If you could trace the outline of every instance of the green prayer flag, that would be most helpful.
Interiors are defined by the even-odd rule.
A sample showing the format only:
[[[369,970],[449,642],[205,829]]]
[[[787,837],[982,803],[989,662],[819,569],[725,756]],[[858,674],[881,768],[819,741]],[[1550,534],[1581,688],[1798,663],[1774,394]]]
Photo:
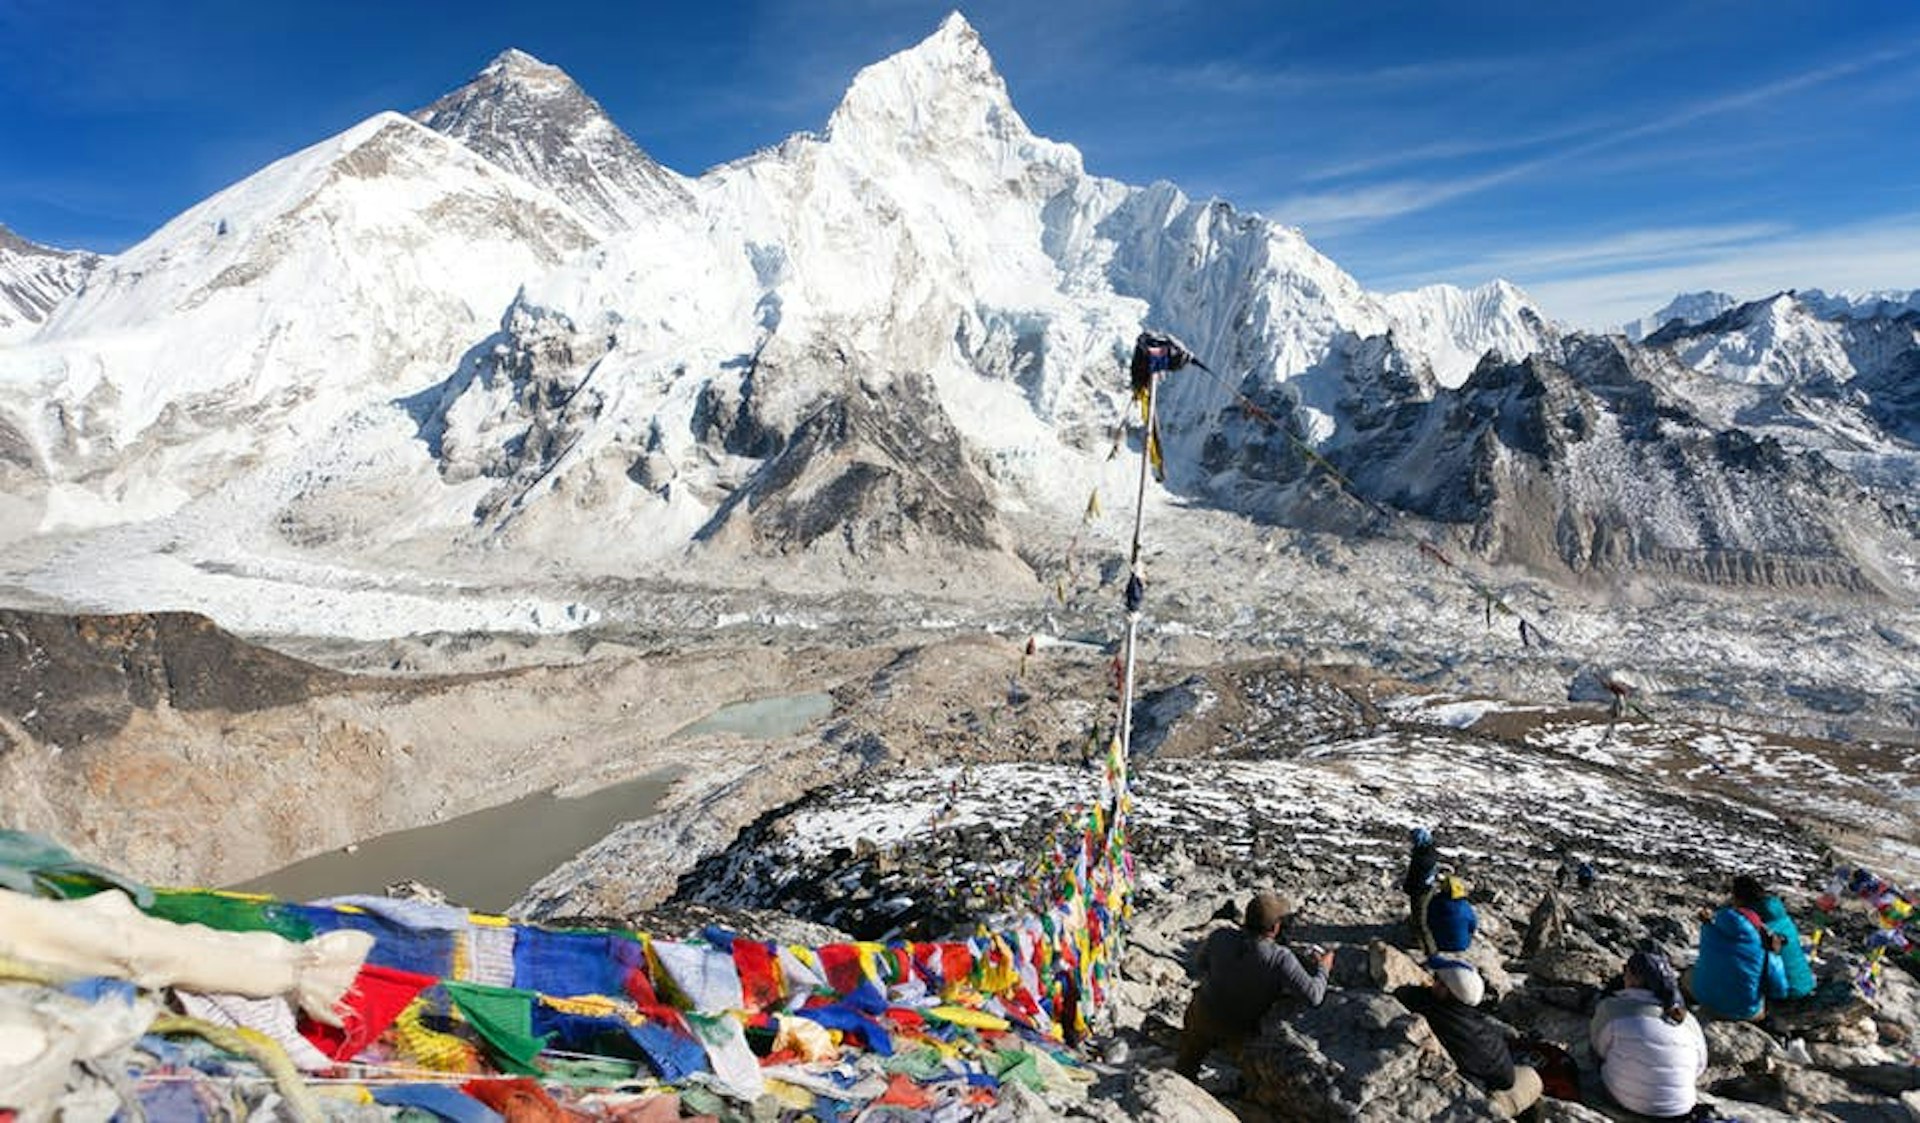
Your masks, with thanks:
[[[280,902],[201,890],[161,889],[155,890],[153,902],[145,911],[151,916],[177,923],[198,923],[217,930],[239,932],[266,931],[297,943],[308,941],[315,935],[311,924],[279,907]]]
[[[1044,1081],[1038,1069],[1036,1058],[1030,1053],[1023,1050],[998,1050],[988,1054],[983,1058],[987,1066],[1002,1083],[1016,1081],[1036,1092],[1044,1091]]]
[[[548,1040],[532,1034],[532,1006],[536,996],[532,992],[453,980],[442,980],[440,984],[450,996],[459,1012],[488,1046],[502,1070],[524,1075],[539,1075],[542,1070],[533,1062]]]

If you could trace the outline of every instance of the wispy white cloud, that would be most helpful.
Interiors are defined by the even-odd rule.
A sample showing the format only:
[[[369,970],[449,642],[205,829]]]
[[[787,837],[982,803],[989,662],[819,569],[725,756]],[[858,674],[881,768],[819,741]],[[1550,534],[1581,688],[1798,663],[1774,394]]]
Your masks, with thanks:
[[[1303,170],[1297,174],[1300,182],[1313,183],[1352,178],[1397,167],[1452,161],[1505,152],[1514,152],[1592,134],[1598,127],[1592,124],[1582,124],[1527,134],[1452,139],[1419,145],[1378,147],[1368,155]]]
[[[1815,68],[1744,90],[1698,101],[1643,122],[1611,129],[1545,153],[1533,155],[1479,175],[1439,180],[1404,180],[1399,182],[1358,184],[1348,189],[1308,193],[1284,198],[1264,210],[1275,220],[1303,227],[1309,234],[1332,235],[1424,210],[1541,172],[1564,169],[1569,162],[1659,135],[1675,132],[1704,120],[1766,104],[1919,54],[1920,43],[1907,43],[1836,64]],[[1399,166],[1407,162],[1383,158],[1375,167]],[[1499,151],[1496,141],[1483,141],[1486,151]],[[1358,171],[1376,170],[1362,163]]]
[[[1356,92],[1397,93],[1420,88],[1478,83],[1509,77],[1533,62],[1521,56],[1433,60],[1399,65],[1352,68],[1295,66],[1278,69],[1215,59],[1171,72],[1166,80],[1184,90],[1241,97],[1336,90],[1346,97]]]
[[[1455,270],[1472,275],[1513,277],[1522,275],[1543,280],[1572,279],[1592,274],[1686,263],[1792,236],[1791,228],[1778,222],[1745,223],[1656,228],[1610,234],[1599,238],[1545,242],[1522,247],[1513,247],[1465,260]]]
[[[1531,167],[1531,162],[1480,175],[1441,180],[1407,180],[1369,184],[1344,189],[1291,196],[1263,209],[1273,220],[1302,228],[1311,237],[1333,236],[1369,226],[1381,220],[1424,211],[1448,201],[1481,191],[1498,183],[1517,178]]]

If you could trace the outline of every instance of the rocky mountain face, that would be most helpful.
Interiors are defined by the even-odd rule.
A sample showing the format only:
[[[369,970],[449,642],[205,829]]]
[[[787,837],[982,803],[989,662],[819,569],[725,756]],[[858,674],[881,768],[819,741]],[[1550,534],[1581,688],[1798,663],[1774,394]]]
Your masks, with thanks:
[[[1751,382],[1730,356],[1761,338],[1713,329],[1681,356],[1705,374],[1619,357],[1648,386],[1612,394],[1618,376],[1563,358],[1586,353],[1511,284],[1371,294],[1290,228],[1162,183],[1139,188],[1087,175],[1077,150],[1029,131],[975,31],[955,14],[922,44],[860,72],[825,127],[687,180],[655,165],[564,73],[513,50],[412,120],[387,113],[236,184],[104,265],[85,292],[61,304],[33,346],[0,351],[0,442],[29,526],[64,529],[217,519],[222,568],[293,550],[330,564],[474,568],[537,555],[541,571],[593,577],[673,563],[713,578],[736,556],[803,560],[828,574],[888,557],[924,575],[938,556],[1012,572],[1008,511],[1071,519],[1102,474],[1126,392],[1119,372],[1142,327],[1175,332],[1213,370],[1167,381],[1159,410],[1171,494],[1269,519],[1339,525],[1328,504],[1307,502],[1297,441],[1347,465],[1369,501],[1479,527],[1473,541],[1503,558],[1582,570],[1652,565],[1670,572],[1826,584],[1826,570],[1790,559],[1836,555],[1839,571],[1872,572],[1885,518],[1842,540],[1829,533],[1831,484],[1812,467],[1755,527],[1731,525],[1729,496],[1756,497],[1770,485],[1737,454],[1693,454],[1676,442],[1744,450],[1794,423],[1735,400]],[[1903,337],[1859,320],[1829,346],[1804,348],[1790,391],[1810,400],[1833,370],[1822,406],[1861,430],[1844,467],[1869,489],[1913,475]],[[1612,417],[1661,388],[1684,392],[1693,416],[1677,429]],[[1637,451],[1606,470],[1590,466],[1604,435],[1624,425]],[[1486,423],[1562,397],[1588,404],[1528,424]],[[1628,500],[1636,473],[1677,490],[1663,507]],[[1676,566],[1671,552],[1735,550],[1752,561]],[[1293,440],[1244,408],[1247,402],[1290,425]]]
[[[691,198],[683,178],[657,164],[606,116],[602,108],[562,71],[519,50],[504,51],[469,83],[412,114],[414,120],[467,146],[491,162],[553,192],[604,231],[626,230],[665,210],[686,210]]]
[[[88,274],[100,261],[99,255],[84,251],[63,250],[37,244],[0,225],[0,344],[23,337],[43,323],[53,306],[79,288]]]
[[[1736,306],[1699,324],[1671,323],[1647,338],[1647,346],[1669,351],[1688,366],[1719,381],[1762,389],[1745,413],[1756,423],[1772,415],[1797,419],[1806,428],[1833,431],[1854,448],[1890,436],[1910,447],[1920,440],[1920,310],[1915,297],[1889,294],[1858,302],[1837,299],[1815,291],[1804,295],[1786,293]]]
[[[1678,381],[1660,356],[1636,351],[1618,338],[1573,336],[1551,355],[1537,354],[1516,362],[1485,361],[1464,384],[1424,400],[1404,397],[1392,408],[1367,417],[1352,439],[1329,452],[1335,463],[1366,495],[1437,522],[1463,524],[1483,554],[1536,567],[1564,566],[1577,573],[1651,569],[1713,583],[1832,586],[1864,591],[1898,584],[1869,542],[1910,540],[1920,529],[1911,513],[1870,491],[1823,457],[1736,426],[1714,426],[1670,388]]]

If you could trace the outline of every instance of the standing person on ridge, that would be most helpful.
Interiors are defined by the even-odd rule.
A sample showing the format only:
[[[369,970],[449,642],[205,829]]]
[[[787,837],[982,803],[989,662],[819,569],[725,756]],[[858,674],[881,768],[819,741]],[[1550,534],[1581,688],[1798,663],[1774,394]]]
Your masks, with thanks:
[[[1310,975],[1293,952],[1277,941],[1281,930],[1294,910],[1288,899],[1264,890],[1249,900],[1241,927],[1216,929],[1201,944],[1189,972],[1200,981],[1186,1010],[1174,1070],[1192,1080],[1197,1077],[1203,1059],[1216,1047],[1223,1047],[1237,1057],[1240,1046],[1257,1035],[1263,1017],[1276,1001],[1291,993],[1316,1007],[1324,1000],[1333,956],[1329,951],[1316,948],[1314,973]]]
[[[1424,956],[1435,953],[1432,935],[1427,925],[1427,911],[1438,877],[1439,853],[1427,828],[1417,827],[1412,829],[1410,839],[1411,846],[1407,871],[1403,880],[1403,888],[1409,902],[1409,924],[1413,945],[1418,947]]]

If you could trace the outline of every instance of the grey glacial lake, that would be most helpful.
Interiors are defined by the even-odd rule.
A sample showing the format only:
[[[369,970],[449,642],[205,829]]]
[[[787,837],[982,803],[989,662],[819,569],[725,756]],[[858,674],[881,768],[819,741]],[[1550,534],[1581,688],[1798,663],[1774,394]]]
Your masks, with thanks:
[[[623,823],[650,816],[679,772],[669,768],[581,796],[563,799],[547,791],[438,823],[391,833],[361,842],[351,851],[334,851],[309,858],[232,888],[300,901],[347,895],[380,895],[390,883],[412,879],[445,892],[449,901],[482,912],[502,913],[533,884]],[[671,740],[709,734],[728,734],[748,739],[771,740],[801,732],[833,711],[831,695],[819,693],[751,700],[727,705],[673,733]]]
[[[579,797],[561,799],[548,791],[430,825],[391,833],[359,843],[352,852],[334,851],[317,855],[232,888],[298,901],[348,895],[382,895],[387,884],[411,878],[445,892],[449,901],[480,912],[501,913],[540,878],[625,822],[650,816],[677,774],[672,770],[650,774]]]

